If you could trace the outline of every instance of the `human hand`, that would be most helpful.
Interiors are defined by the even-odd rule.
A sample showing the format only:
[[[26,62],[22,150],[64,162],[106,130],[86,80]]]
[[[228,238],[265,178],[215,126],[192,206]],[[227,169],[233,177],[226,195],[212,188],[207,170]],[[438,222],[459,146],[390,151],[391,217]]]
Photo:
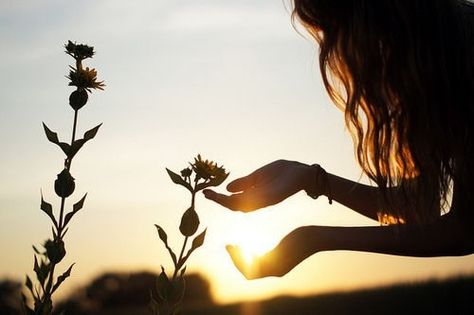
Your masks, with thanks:
[[[234,194],[228,195],[220,194],[208,189],[203,191],[205,197],[218,203],[232,210],[247,212],[253,211],[268,206],[276,204],[303,189],[307,189],[312,177],[312,170],[309,165],[293,161],[281,160],[277,160],[258,169],[249,175],[235,180],[228,184],[227,190]]]
[[[243,274],[245,278],[249,280],[272,276],[281,277],[286,274],[308,257],[321,250],[321,230],[325,228],[314,226],[305,226],[296,229],[284,237],[276,247],[270,251],[260,256],[256,256],[249,260],[244,253],[244,249],[240,248],[239,246],[227,245],[226,248],[236,268]]]

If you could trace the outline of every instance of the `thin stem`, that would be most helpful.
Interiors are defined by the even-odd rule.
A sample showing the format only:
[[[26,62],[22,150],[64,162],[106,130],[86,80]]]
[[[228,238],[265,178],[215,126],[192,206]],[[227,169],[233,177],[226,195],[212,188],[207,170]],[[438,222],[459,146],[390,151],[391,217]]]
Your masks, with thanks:
[[[63,229],[63,225],[65,202],[66,197],[62,197],[61,200],[60,212],[58,228],[57,233],[58,231],[58,237],[61,238],[62,231]]]
[[[179,257],[178,261],[173,274],[173,279],[174,281],[176,277],[179,270],[182,266],[182,262],[181,261],[183,257],[184,251],[186,247],[187,243],[189,237],[187,235],[184,240],[183,244]]]
[[[78,116],[78,110],[75,110],[74,117],[73,129],[72,134],[71,145],[73,144],[75,140],[77,124]]]
[[[78,118],[78,110],[75,110],[74,113],[74,117],[73,128],[72,133],[71,146],[72,147],[74,143],[76,135],[77,124]],[[71,166],[72,162],[72,157],[71,160],[70,158],[66,164],[66,168],[70,171]]]

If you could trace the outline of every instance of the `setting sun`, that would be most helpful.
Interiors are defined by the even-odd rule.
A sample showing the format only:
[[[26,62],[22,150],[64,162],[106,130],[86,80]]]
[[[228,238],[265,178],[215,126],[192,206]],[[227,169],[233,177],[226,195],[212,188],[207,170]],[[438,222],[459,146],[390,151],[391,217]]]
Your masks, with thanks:
[[[255,259],[264,254],[276,246],[278,242],[278,240],[274,238],[274,234],[272,234],[271,227],[267,224],[266,226],[261,217],[260,219],[257,215],[251,219],[246,220],[244,232],[240,227],[231,230],[229,234],[229,239],[230,241],[228,245],[236,246],[239,248],[245,263],[250,264]]]

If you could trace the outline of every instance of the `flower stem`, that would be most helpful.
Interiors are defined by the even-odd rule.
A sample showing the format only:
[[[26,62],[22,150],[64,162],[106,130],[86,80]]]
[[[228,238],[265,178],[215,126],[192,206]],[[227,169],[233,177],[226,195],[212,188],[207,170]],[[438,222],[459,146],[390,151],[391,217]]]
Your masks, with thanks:
[[[58,237],[60,238],[62,233],[63,227],[63,218],[64,216],[65,200],[67,198],[63,197],[61,199],[60,214],[59,218],[58,233]]]
[[[173,280],[175,280],[175,279],[180,268],[181,268],[183,263],[182,260],[187,243],[189,237],[187,235],[184,240],[183,244],[179,257],[177,265],[175,268],[173,275]]]
[[[72,146],[75,140],[77,124],[78,116],[78,110],[75,110],[74,113],[74,119],[72,135],[71,144]]]

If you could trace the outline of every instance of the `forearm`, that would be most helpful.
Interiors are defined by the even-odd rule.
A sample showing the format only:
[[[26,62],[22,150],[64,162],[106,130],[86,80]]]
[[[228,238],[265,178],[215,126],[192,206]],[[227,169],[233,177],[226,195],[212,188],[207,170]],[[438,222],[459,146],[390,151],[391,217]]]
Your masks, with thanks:
[[[378,220],[378,212],[380,212],[380,190],[376,187],[365,185],[328,173],[327,175],[330,192],[326,190],[326,194],[330,194],[333,200],[373,220]]]
[[[252,278],[268,276],[283,276],[308,257],[315,253],[323,251],[342,250],[358,251],[405,256],[422,257],[455,256],[467,255],[474,253],[474,235],[465,222],[460,222],[445,215],[432,224],[425,226],[398,225],[377,227],[341,227],[307,226],[296,229],[285,237],[276,248],[261,258],[259,265],[259,274]]]
[[[380,191],[378,187],[364,185],[338,176],[328,173],[324,174],[325,171],[320,169],[319,167],[309,166],[307,169],[307,174],[305,178],[306,192],[319,192],[337,202],[373,220],[378,220],[378,213],[380,210]]]

